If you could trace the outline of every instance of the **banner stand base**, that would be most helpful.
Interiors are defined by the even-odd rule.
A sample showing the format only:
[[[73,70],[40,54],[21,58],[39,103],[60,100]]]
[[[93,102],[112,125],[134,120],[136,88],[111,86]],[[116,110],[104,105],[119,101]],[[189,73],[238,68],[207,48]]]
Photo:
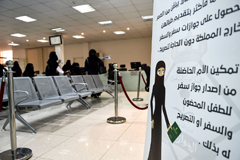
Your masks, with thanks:
[[[131,100],[136,101],[143,101],[143,98],[134,98]]]
[[[125,123],[126,122],[126,118],[122,117],[111,117],[107,119],[107,122],[111,124],[118,124]]]
[[[0,154],[0,159],[3,160],[27,160],[31,158],[32,156],[32,150],[27,148],[17,148],[16,153],[17,151],[16,159],[14,159],[12,152],[12,150],[11,149],[3,152],[1,153]]]

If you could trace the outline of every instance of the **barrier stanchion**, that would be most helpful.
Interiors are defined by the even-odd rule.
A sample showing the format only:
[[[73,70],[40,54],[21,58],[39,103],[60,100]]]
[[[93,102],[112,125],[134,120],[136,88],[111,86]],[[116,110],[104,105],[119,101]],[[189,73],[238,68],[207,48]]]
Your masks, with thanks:
[[[124,123],[126,122],[126,118],[122,117],[119,117],[118,114],[118,75],[117,64],[115,64],[113,65],[114,69],[114,85],[115,89],[114,90],[115,106],[115,117],[111,117],[107,119],[107,122],[113,124],[117,124]]]
[[[143,98],[139,98],[140,86],[141,72],[141,67],[139,67],[139,71],[138,80],[138,85],[137,94],[137,98],[133,98],[133,101],[143,101]]]
[[[10,129],[10,133],[11,149],[0,153],[0,160],[25,160],[29,159],[32,155],[32,150],[27,148],[17,148],[16,136],[16,132],[15,113],[14,97],[13,82],[13,73],[12,69],[13,65],[13,61],[10,61],[10,60],[6,62],[6,65],[8,68],[7,74],[8,78],[8,94],[9,112],[9,117]]]
[[[0,95],[0,113],[2,109],[3,97],[4,91],[6,79],[5,77],[5,73],[4,71],[2,78],[1,84]]]
[[[123,81],[122,83],[122,78],[123,77],[119,76],[120,83],[124,92],[125,95],[128,100],[133,106],[134,107],[137,109],[142,110],[144,110],[148,108],[148,106],[142,107],[140,107],[134,104],[129,97],[124,86]]]

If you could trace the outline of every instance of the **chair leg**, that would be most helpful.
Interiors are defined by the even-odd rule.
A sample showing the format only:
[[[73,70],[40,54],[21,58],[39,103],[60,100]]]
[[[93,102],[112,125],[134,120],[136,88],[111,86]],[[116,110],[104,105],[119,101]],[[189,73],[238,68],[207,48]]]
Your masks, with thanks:
[[[88,109],[92,108],[91,107],[84,99],[80,98],[80,100],[88,106]]]
[[[36,132],[32,126],[30,126],[30,124],[17,112],[15,112],[15,116],[17,120],[18,120],[23,124],[30,129],[35,133],[36,133]]]
[[[87,107],[87,109],[90,109],[90,105],[85,101],[81,98],[78,99],[79,102]]]
[[[9,122],[9,117],[10,119],[9,114],[3,126],[2,130],[5,131],[7,130],[5,129]]]
[[[69,108],[71,109],[71,106],[74,101],[70,101],[70,103],[69,101],[66,107],[66,108],[70,109]]]
[[[106,92],[114,98],[114,96],[110,91],[106,90],[105,92]]]

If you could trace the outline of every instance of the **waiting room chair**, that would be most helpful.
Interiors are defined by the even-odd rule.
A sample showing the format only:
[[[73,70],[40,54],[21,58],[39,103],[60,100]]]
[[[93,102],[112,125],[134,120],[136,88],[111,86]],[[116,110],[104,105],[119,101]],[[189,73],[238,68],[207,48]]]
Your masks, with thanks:
[[[13,82],[14,80],[14,92],[15,112],[15,116],[17,120],[18,120],[30,129],[35,133],[37,133],[36,132],[32,126],[20,115],[22,111],[28,111],[35,110],[47,107],[53,105],[57,105],[62,103],[62,100],[60,99],[46,100],[48,99],[43,100],[39,100],[38,96],[31,80],[30,77],[14,77]],[[5,130],[5,128],[9,122],[9,115],[3,126],[3,130]]]
[[[68,109],[70,109],[70,104],[71,106],[72,102],[79,99],[79,96],[77,95],[65,96],[63,95],[59,96],[57,89],[55,85],[51,76],[40,76],[38,77],[33,77],[33,80],[36,86],[38,92],[41,98],[41,99],[46,100],[52,100],[59,99],[63,101],[64,102],[68,102],[67,106],[65,107]]]
[[[109,86],[104,86],[101,80],[99,75],[92,75],[92,77],[94,81],[97,88],[102,89],[113,97],[114,97],[111,92],[112,88],[112,86],[107,85]]]
[[[87,85],[88,91],[92,91],[94,95],[95,94],[103,92],[103,89],[101,88],[97,88],[95,84],[91,75],[82,75],[83,79],[84,79],[85,83],[89,84]]]
[[[85,105],[89,110],[90,106],[87,102],[82,99],[82,97],[84,97],[88,96],[92,94],[92,92],[74,92],[74,91],[69,81],[68,77],[64,76],[53,76],[54,81],[56,85],[61,96],[67,96],[65,97],[72,96],[77,96],[75,95],[79,96],[79,100],[78,98],[77,100],[84,105]],[[71,104],[70,105],[71,107]]]

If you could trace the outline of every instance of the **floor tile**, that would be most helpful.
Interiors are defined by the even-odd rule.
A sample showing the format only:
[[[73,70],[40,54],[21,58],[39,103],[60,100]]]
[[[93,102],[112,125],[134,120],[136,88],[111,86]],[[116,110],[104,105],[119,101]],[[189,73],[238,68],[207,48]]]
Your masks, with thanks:
[[[125,133],[117,140],[121,142],[136,143],[144,143],[145,141],[146,126],[143,122],[142,124],[132,124],[125,132]]]
[[[75,136],[76,137],[86,138],[91,139],[110,140],[112,140],[110,141],[116,140],[126,131],[129,126],[129,124],[110,124],[106,122],[100,122],[102,123],[98,123],[88,128]]]
[[[66,104],[63,104],[49,107],[42,109],[21,114],[22,116],[37,132],[36,134],[32,134],[31,130],[18,121],[16,120],[17,147],[24,147],[32,149],[33,153],[32,160],[142,160],[143,156],[147,115],[147,110],[139,110],[133,107],[128,101],[122,91],[118,98],[118,115],[126,118],[127,119],[126,123],[120,124],[111,124],[107,123],[107,118],[115,116],[115,107],[114,98],[103,92],[100,98],[89,98],[85,99],[92,107],[88,109],[78,102],[74,102],[71,106],[71,111],[66,109]],[[7,131],[0,131],[0,152],[10,149],[10,136],[9,125],[6,127]],[[141,102],[133,102],[139,106],[145,106],[147,102],[148,96],[148,92],[141,92],[139,96],[145,99]],[[0,128],[3,125],[8,115],[8,110],[4,112],[0,112]],[[136,92],[128,92],[131,99],[136,97]]]
[[[102,160],[142,160],[143,156],[144,148],[144,144],[130,143],[118,142],[114,144],[110,149],[101,159]]]
[[[114,142],[113,141],[97,140],[86,139],[78,138],[71,138],[69,140],[54,148],[47,153],[40,157],[55,160],[99,160],[107,151],[112,146]]]

